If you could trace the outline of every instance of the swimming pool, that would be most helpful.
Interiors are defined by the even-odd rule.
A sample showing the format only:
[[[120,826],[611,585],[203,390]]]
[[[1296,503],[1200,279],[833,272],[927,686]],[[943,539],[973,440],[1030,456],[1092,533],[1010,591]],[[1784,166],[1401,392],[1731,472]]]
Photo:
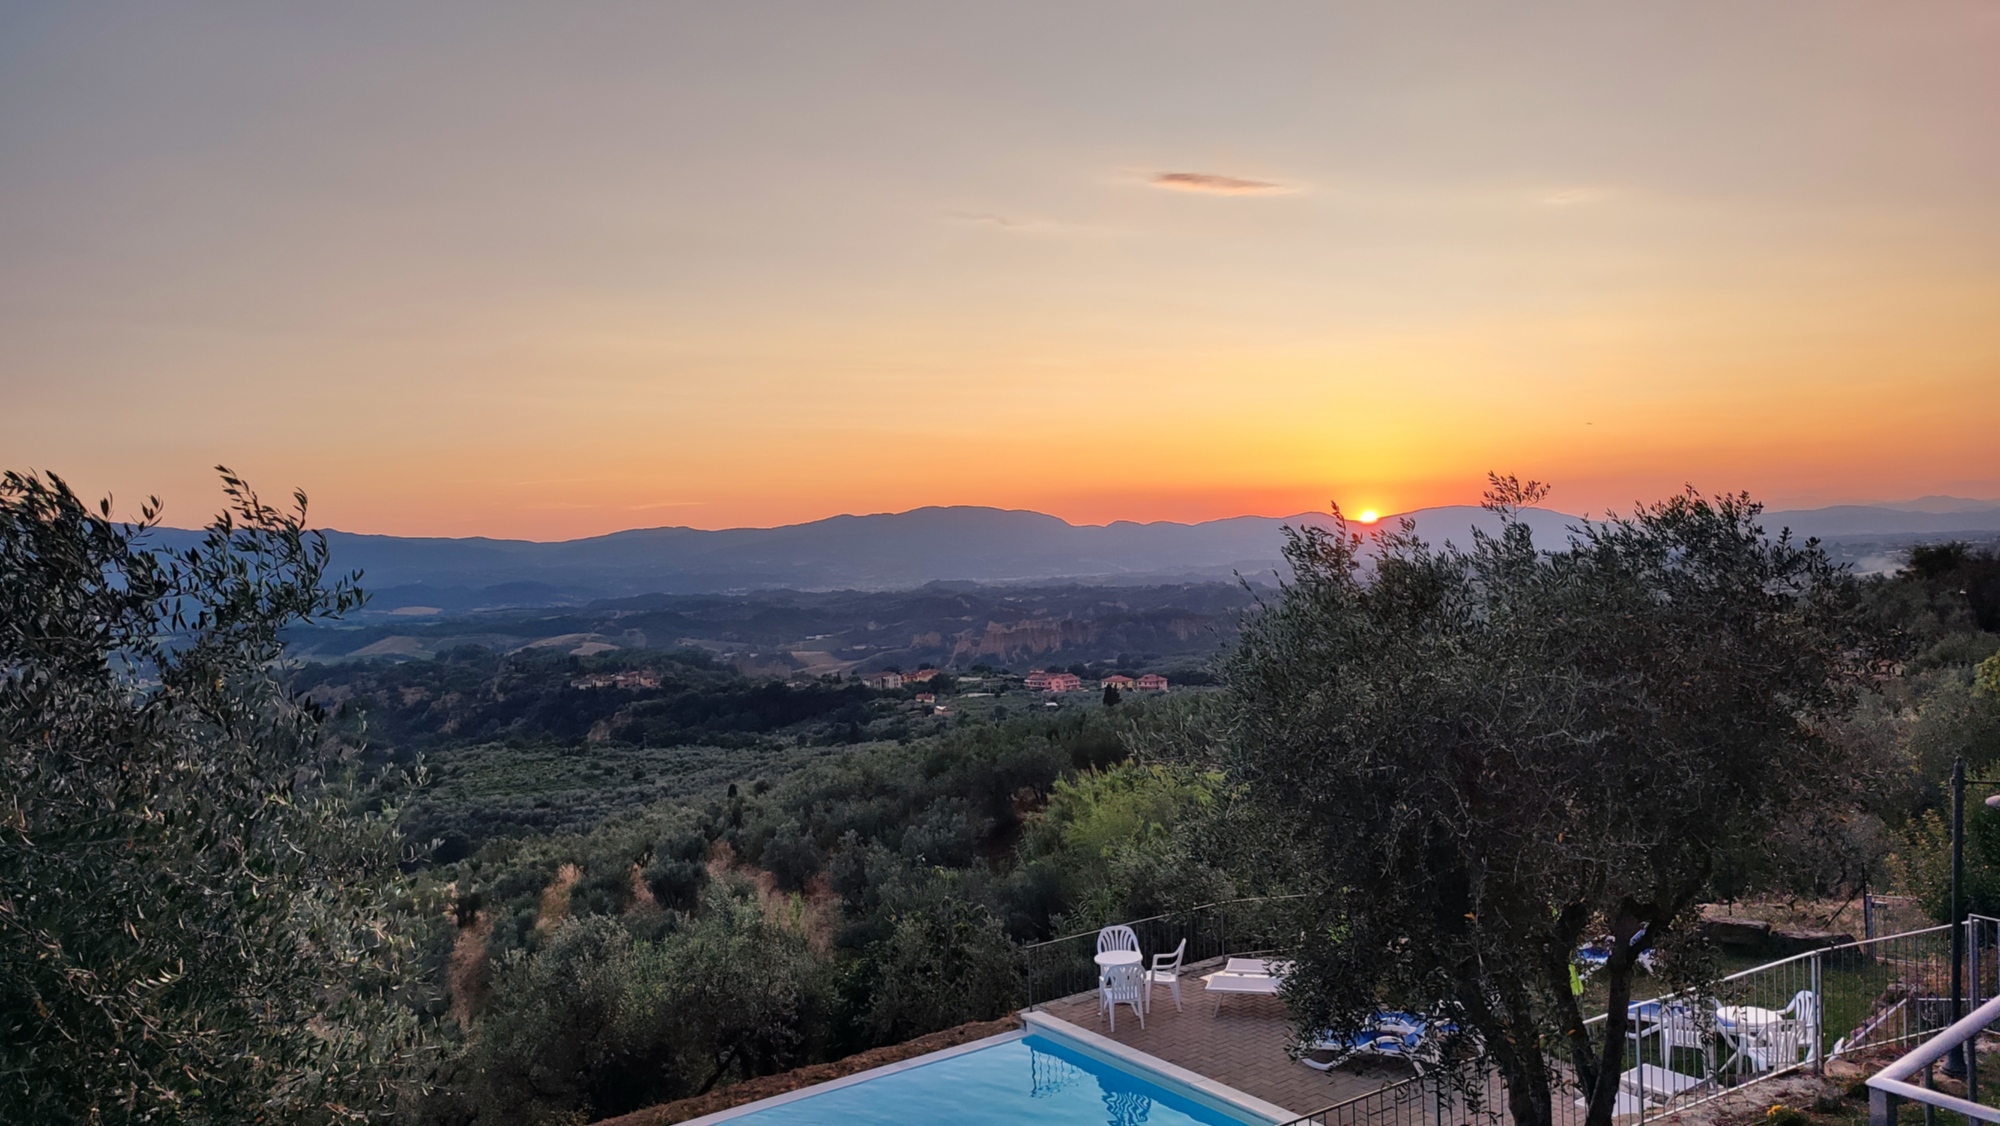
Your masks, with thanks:
[[[1165,1076],[1119,1064],[1064,1038],[1036,1032],[981,1044],[967,1051],[941,1053],[749,1106],[697,1121],[727,1121],[728,1126],[1014,1126],[1029,1123],[1061,1126],[1268,1126],[1272,1119],[1240,1108],[1226,1106]]]

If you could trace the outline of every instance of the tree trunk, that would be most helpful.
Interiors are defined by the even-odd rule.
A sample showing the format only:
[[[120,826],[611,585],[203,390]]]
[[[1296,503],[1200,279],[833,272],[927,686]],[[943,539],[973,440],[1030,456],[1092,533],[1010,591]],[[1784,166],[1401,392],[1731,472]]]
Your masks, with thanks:
[[[1579,999],[1572,987],[1572,963],[1567,957],[1552,962],[1549,968],[1551,992],[1559,999],[1555,1007],[1563,1027],[1563,1036],[1569,1048],[1570,1061],[1581,1089],[1587,1091],[1595,1087],[1599,1072],[1596,1046],[1591,1041]]]
[[[1538,1048],[1515,1054],[1514,1066],[1500,1065],[1506,1079],[1508,1106],[1514,1126],[1553,1126],[1552,1087],[1544,1059]]]
[[[1482,1003],[1479,1007],[1487,1052],[1506,1083],[1508,1105],[1514,1126],[1552,1126],[1552,1080],[1531,1001],[1520,988],[1510,988],[1506,982],[1495,982],[1495,1000],[1499,1001],[1498,1012]]]
[[[1612,1116],[1623,1075],[1625,1042],[1629,1026],[1632,969],[1634,962],[1628,943],[1621,942],[1614,949],[1605,969],[1609,992],[1604,1036],[1594,1084],[1588,1091],[1589,1108],[1584,1126],[1611,1126]]]
[[[695,1093],[697,1096],[706,1094],[727,1072],[734,1061],[737,1054],[737,1050],[733,1047],[717,1053],[715,1070]]]
[[[1603,971],[1610,975],[1610,996],[1604,1014],[1604,1044],[1598,1065],[1598,1081],[1590,1093],[1590,1116],[1584,1119],[1584,1126],[1612,1126],[1612,1108],[1618,1104],[1618,1084],[1624,1081],[1624,1039],[1632,1021],[1628,1011],[1632,1005],[1632,965],[1618,966],[1619,956],[1613,956]]]

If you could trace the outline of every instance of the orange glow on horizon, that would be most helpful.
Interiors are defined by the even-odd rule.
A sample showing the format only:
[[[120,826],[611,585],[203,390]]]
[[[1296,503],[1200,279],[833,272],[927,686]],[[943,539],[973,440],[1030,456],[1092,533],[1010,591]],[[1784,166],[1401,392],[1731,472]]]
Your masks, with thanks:
[[[1351,511],[1357,533],[1426,507],[1478,504],[1489,471],[1555,483],[1548,507],[1576,515],[1625,512],[1693,485],[1790,509],[1945,495],[2000,502],[1991,420],[2000,414],[2000,170],[1981,154],[2000,131],[2000,25],[1986,5],[1736,6],[1663,40],[1648,8],[1606,5],[1441,20],[1415,6],[1303,5],[1218,35],[1211,20],[1156,20],[1139,48],[1121,18],[999,18],[975,8],[865,11],[805,4],[781,27],[744,5],[632,5],[591,21],[535,5],[483,22],[477,50],[421,51],[403,19],[350,4],[326,15],[328,34],[217,9],[175,21],[175,49],[158,50],[154,17],[55,7],[22,49],[39,62],[0,68],[0,134],[31,179],[0,182],[0,469],[55,471],[86,496],[162,497],[171,525],[201,526],[223,501],[211,465],[227,463],[276,503],[303,488],[314,526],[382,535],[567,540],[644,527],[759,528],[949,504],[1030,510],[1089,525]],[[1214,66],[1197,93],[1173,59]]]

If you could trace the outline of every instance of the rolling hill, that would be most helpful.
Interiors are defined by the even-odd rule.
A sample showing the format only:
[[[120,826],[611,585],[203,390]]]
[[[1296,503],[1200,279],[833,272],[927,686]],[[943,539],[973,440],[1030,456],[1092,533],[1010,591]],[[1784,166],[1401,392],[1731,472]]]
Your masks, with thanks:
[[[491,607],[568,605],[641,594],[715,594],[770,590],[907,590],[935,582],[1022,584],[1065,582],[1148,584],[1267,578],[1280,566],[1284,526],[1327,525],[1329,517],[1310,513],[1281,518],[1247,516],[1192,524],[1167,522],[1078,525],[1036,512],[964,506],[922,508],[902,513],[841,516],[783,527],[704,530],[681,527],[638,529],[571,541],[422,538],[328,532],[337,568],[363,570],[377,612],[420,607],[452,612]],[[1765,526],[1832,541],[1849,540],[1874,551],[1898,539],[1989,535],[2000,530],[2000,507],[1949,512],[1887,506],[1839,506],[1766,514]],[[1474,527],[1493,530],[1495,518],[1474,506],[1428,508],[1384,520],[1410,519],[1424,539],[1466,541]],[[1541,542],[1556,542],[1578,518],[1549,510],[1529,510],[1526,518]],[[160,542],[171,545],[195,533],[161,530]]]

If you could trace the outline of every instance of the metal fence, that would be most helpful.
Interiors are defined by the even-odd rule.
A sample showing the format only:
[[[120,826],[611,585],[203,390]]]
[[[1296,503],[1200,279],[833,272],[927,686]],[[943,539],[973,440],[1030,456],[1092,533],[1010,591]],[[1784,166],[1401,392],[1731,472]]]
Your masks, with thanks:
[[[1418,1076],[1296,1118],[1283,1126],[1495,1126],[1506,1121],[1505,1087],[1490,1073],[1472,1084],[1470,1089],[1462,1089],[1438,1076]],[[1558,1123],[1582,1122],[1581,1111],[1570,1117],[1559,1102],[1553,1119]]]
[[[1940,1109],[1962,1121],[2000,1122],[2000,1108],[1979,1102],[1977,1052],[1966,1049],[1993,1024],[2000,1021],[2000,998],[1978,1007],[1957,1022],[1866,1080],[1870,1098],[1870,1126],[1894,1126],[1902,1120],[1901,1105],[1908,1102],[1921,1106],[1925,1123],[1936,1124]],[[1954,1055],[1963,1063],[1964,1097],[1937,1090],[1935,1071],[1941,1061],[1947,1064]],[[1922,1083],[1914,1082],[1921,1074]]]
[[[1978,1045],[1981,1038],[1993,1036],[1993,1026],[2000,1021],[2000,988],[1996,988],[2000,959],[2000,919],[1973,914],[1966,920],[1964,983],[1968,999],[1963,1018],[1930,1038],[1868,1079],[1871,1126],[1891,1126],[1899,1120],[1901,1103],[1912,1102],[1922,1106],[1925,1123],[1936,1123],[1939,1110],[1965,1121],[2000,1122],[2000,1109],[1982,1102]],[[1962,1065],[1958,1072],[1959,1093],[1938,1090],[1937,1069],[1942,1061],[1949,1072],[1953,1061]]]
[[[1806,1069],[1818,1070],[1827,1058],[1920,1041],[1950,1025],[1950,926],[1936,925],[1837,945],[1742,969],[1700,990],[1664,995],[1632,1004],[1622,1083],[1621,1120],[1662,1118],[1762,1081]],[[1167,954],[1186,941],[1185,963],[1290,948],[1302,939],[1301,895],[1230,900],[1129,921],[1144,950]],[[1453,1080],[1442,1074],[1422,1075],[1302,1116],[1286,1126],[1460,1126],[1506,1122],[1506,1091],[1495,1074]],[[1096,929],[1024,946],[1029,1008],[1088,991],[1097,986]],[[1968,1009],[2000,993],[2000,920],[1975,916],[1966,922]],[[1579,1091],[1566,1070],[1552,1094],[1555,1123],[1568,1126],[1584,1121]],[[1870,908],[1871,919],[1894,917],[1879,900]],[[1606,1018],[1599,1014],[1586,1024],[1600,1030]]]
[[[1306,895],[1235,899],[1122,923],[1138,933],[1141,950],[1170,955],[1184,939],[1187,944],[1183,963],[1296,946],[1302,936],[1294,909]],[[1099,972],[1094,960],[1098,930],[1094,929],[1024,946],[1028,1008],[1097,988]]]
[[[1890,895],[1879,895],[1865,891],[1861,896],[1860,913],[1864,938],[1881,937],[1925,928],[1934,924],[1932,918],[1915,897]]]
[[[1935,1033],[1950,1023],[1950,962],[1951,926],[1941,925],[1838,947],[1820,954],[1829,967],[1825,1000],[1830,1033],[1838,1033],[1828,1053],[1841,1056],[1883,1046],[1908,1043]]]
[[[1974,914],[1967,918],[1967,952],[1966,985],[1969,1000],[1967,1010],[1978,1007],[1984,1001],[2000,995],[2000,919]]]
[[[1950,927],[1941,925],[1821,949],[1745,969],[1699,991],[1665,995],[1632,1004],[1619,1118],[1640,1122],[1673,1114],[1758,1082],[1805,1069],[1818,1070],[1827,1058],[1921,1040],[1950,1024]],[[1302,1116],[1286,1126],[1456,1126],[1507,1121],[1505,1090],[1496,1075],[1473,1076],[1469,1091],[1457,1088],[1444,1076],[1421,1076]],[[1976,918],[1968,922],[1968,991],[1974,998],[1995,992],[1995,963],[2000,963],[2000,921]],[[1566,1072],[1552,1096],[1554,1122],[1567,1126],[1584,1121],[1581,1093]],[[1602,1014],[1586,1023],[1601,1029]]]

